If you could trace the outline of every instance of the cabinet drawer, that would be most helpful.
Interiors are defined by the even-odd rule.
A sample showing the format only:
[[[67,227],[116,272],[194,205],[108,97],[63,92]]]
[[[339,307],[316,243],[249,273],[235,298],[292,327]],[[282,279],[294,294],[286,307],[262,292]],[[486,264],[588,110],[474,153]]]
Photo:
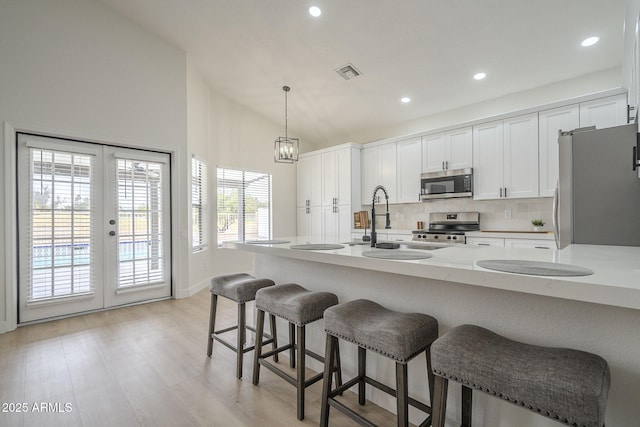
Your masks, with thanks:
[[[538,240],[516,239],[505,239],[505,247],[516,248],[524,248],[547,249],[555,249],[556,246],[554,241],[546,240]]]
[[[466,239],[466,244],[474,246],[484,246],[501,247],[505,247],[505,239],[497,238],[480,238],[470,237]]]

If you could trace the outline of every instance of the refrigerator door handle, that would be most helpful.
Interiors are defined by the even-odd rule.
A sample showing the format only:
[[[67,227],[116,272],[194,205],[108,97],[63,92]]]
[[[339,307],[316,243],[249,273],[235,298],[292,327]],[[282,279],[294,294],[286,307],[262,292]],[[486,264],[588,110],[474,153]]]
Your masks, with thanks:
[[[633,146],[633,171],[636,171],[638,165],[637,146]]]
[[[552,211],[553,211],[552,221],[553,225],[554,237],[557,249],[560,249],[559,232],[558,216],[559,194],[559,185],[557,182],[556,186],[553,201]]]

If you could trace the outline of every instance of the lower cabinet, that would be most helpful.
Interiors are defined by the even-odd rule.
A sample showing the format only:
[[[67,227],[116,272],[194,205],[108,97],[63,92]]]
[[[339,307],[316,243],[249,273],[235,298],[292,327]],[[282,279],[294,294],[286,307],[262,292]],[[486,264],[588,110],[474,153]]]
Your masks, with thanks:
[[[467,237],[466,241],[467,245],[476,246],[509,247],[507,248],[524,248],[547,249],[554,249],[556,246],[554,240],[530,239],[498,238],[471,237]]]
[[[483,246],[504,247],[505,245],[505,239],[497,238],[488,238],[470,237],[466,237],[466,245],[477,246]]]

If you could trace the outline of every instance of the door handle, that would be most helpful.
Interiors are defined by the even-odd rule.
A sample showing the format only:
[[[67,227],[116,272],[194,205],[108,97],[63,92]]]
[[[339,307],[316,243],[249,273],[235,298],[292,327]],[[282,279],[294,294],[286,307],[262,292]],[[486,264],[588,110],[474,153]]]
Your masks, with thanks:
[[[109,232],[109,236],[116,236],[116,232],[112,230],[112,231]]]
[[[506,199],[507,195],[507,187],[504,187],[504,196]]]
[[[500,198],[504,197],[503,196],[503,189],[501,186],[500,191]]]
[[[110,225],[115,225],[116,223],[117,222],[113,219],[112,218],[109,222]]]

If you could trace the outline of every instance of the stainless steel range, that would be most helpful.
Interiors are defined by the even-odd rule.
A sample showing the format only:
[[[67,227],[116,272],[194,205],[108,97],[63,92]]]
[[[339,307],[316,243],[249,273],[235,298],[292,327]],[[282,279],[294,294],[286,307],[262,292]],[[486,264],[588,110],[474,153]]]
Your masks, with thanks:
[[[480,230],[480,223],[479,212],[435,212],[429,214],[429,225],[428,230],[417,230],[413,231],[413,241],[430,242],[436,242],[456,244],[466,244],[465,232],[470,231],[476,231]]]

